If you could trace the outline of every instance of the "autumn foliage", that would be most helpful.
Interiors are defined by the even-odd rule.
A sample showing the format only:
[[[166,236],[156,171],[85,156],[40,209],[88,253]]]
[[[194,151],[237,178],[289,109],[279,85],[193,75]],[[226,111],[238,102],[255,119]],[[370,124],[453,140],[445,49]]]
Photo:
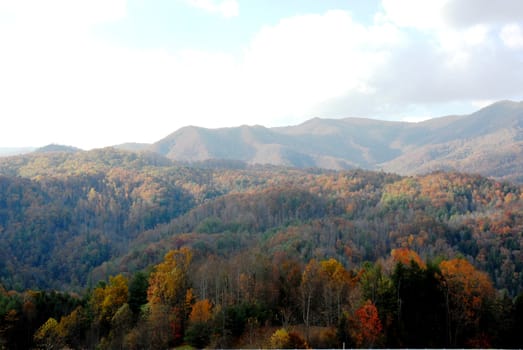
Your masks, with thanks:
[[[378,313],[376,306],[368,299],[361,307],[356,310],[351,323],[352,327],[352,337],[357,347],[362,348],[370,348],[374,347],[379,339],[383,328]]]
[[[391,256],[392,256],[395,262],[397,262],[401,263],[406,266],[408,266],[412,263],[414,263],[423,269],[427,267],[426,266],[417,253],[407,248],[396,248],[398,249],[393,249],[391,252]]]
[[[435,347],[517,345],[518,305],[509,301],[498,300],[490,279],[465,259],[457,258],[441,261],[437,264],[423,261],[413,251],[399,250],[391,253],[391,259],[350,271],[335,259],[318,260],[312,259],[305,265],[296,265],[289,262],[258,260],[265,267],[257,270],[246,260],[239,264],[222,260],[210,274],[202,273],[211,270],[197,269],[201,273],[192,273],[197,265],[204,266],[204,261],[193,260],[193,251],[183,248],[168,252],[162,261],[154,267],[147,280],[148,299],[142,301],[137,315],[130,309],[129,300],[141,300],[130,294],[142,293],[134,287],[130,293],[126,276],[118,275],[111,277],[92,291],[86,304],[60,316],[43,312],[39,292],[27,293],[25,303],[20,303],[20,313],[15,308],[5,314],[0,336],[7,337],[20,320],[41,317],[42,322],[33,332],[32,343],[42,348],[70,347],[81,348],[95,345],[99,348],[159,349],[186,343],[198,348],[209,347],[231,347],[251,345],[279,348],[330,347],[405,347],[425,345]],[[268,288],[254,293],[248,299],[236,298],[245,291],[243,275]],[[17,294],[4,291],[0,294],[0,305],[15,305]],[[297,269],[302,272],[296,276],[279,273]],[[198,287],[210,284],[217,294],[209,293],[211,289]],[[489,321],[496,318],[506,320],[495,324]],[[286,298],[294,288],[296,298]],[[266,327],[278,327],[268,335]],[[201,298],[203,291],[208,297]]]
[[[106,149],[74,155],[30,156],[0,161],[0,283],[0,347],[19,349],[41,347],[154,349],[189,344],[196,347],[261,347],[269,345],[271,336],[278,328],[294,332],[312,347],[361,346],[403,348],[490,346],[508,348],[521,347],[521,295],[523,291],[523,198],[521,186],[472,175],[449,172],[406,177],[386,173],[357,170],[336,172],[255,166],[236,168],[180,165],[148,155]]]
[[[495,292],[491,282],[486,274],[474,268],[474,266],[464,259],[454,259],[440,262],[441,276],[441,284],[447,299],[449,314],[450,327],[449,332],[449,338],[452,344],[456,345],[456,340],[466,328],[471,328],[478,329],[481,315],[488,303],[492,302],[495,296]]]

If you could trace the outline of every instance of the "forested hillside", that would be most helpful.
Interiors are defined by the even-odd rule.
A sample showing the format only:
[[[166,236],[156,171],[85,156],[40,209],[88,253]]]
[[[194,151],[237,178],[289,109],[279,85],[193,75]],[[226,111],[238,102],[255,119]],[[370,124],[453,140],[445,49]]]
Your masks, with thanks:
[[[513,347],[523,343],[515,330],[521,323],[523,280],[523,197],[520,186],[471,175],[452,172],[437,172],[421,176],[404,177],[382,172],[305,170],[266,166],[252,167],[240,162],[218,161],[182,166],[154,153],[137,153],[108,148],[86,152],[61,152],[37,153],[0,159],[0,340],[10,348],[57,346],[117,348],[163,348],[185,342],[195,346],[234,347],[286,346],[341,347],[343,342],[350,347],[427,347],[478,346]]]

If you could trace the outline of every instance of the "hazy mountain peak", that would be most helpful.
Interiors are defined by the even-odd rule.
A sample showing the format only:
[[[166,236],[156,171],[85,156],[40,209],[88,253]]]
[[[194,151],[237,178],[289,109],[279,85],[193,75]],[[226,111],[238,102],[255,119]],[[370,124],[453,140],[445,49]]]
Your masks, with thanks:
[[[212,129],[190,126],[182,128],[154,144],[151,148],[173,160],[196,161],[215,159],[239,160],[252,164],[269,164],[302,167],[324,167],[338,169],[358,167],[370,169],[381,169],[406,174],[451,168],[456,170],[477,172],[487,175],[514,179],[519,176],[517,171],[523,171],[523,154],[519,153],[522,148],[523,136],[523,102],[500,101],[467,115],[441,117],[418,123],[399,122],[360,118],[331,119],[316,117],[295,126],[268,128],[259,125]],[[511,164],[502,166],[500,162]]]
[[[39,148],[32,152],[35,153],[48,153],[57,152],[72,153],[80,152],[84,151],[80,149],[72,146],[69,146],[57,144],[50,144]]]

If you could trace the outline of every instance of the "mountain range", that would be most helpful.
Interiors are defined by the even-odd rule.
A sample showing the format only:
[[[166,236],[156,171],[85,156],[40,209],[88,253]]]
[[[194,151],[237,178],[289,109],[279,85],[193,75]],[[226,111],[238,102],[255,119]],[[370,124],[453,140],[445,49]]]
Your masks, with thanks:
[[[314,119],[295,127],[271,128],[248,126],[224,129],[184,128],[154,144],[130,144],[84,151],[70,146],[50,145],[26,154],[0,158],[0,343],[14,349],[34,348],[32,340],[46,348],[48,338],[71,348],[145,348],[154,341],[158,329],[187,338],[189,331],[175,331],[171,315],[185,314],[189,325],[197,303],[208,300],[209,335],[220,329],[229,342],[209,347],[264,347],[268,340],[255,346],[243,346],[239,339],[273,339],[270,334],[247,337],[247,333],[281,328],[283,320],[300,330],[310,299],[314,329],[324,330],[310,346],[320,348],[338,348],[340,343],[323,341],[325,333],[338,342],[336,323],[350,329],[357,321],[338,322],[340,312],[359,314],[357,307],[377,300],[373,319],[383,318],[385,347],[475,347],[465,336],[460,343],[443,343],[446,334],[459,334],[448,328],[464,315],[476,315],[460,325],[462,333],[483,339],[478,347],[518,348],[523,310],[523,185],[521,168],[521,103],[500,102],[467,116],[446,117],[415,124],[350,118],[338,120]],[[518,184],[454,171],[431,171],[439,168],[464,170],[522,182]],[[155,304],[151,293],[168,294],[177,304]],[[136,345],[119,346],[110,339],[132,339]],[[333,171],[316,167],[388,169],[375,171],[358,169]],[[406,177],[393,172],[430,172]],[[173,296],[171,285],[183,288]],[[415,341],[402,334],[415,334]]]
[[[431,172],[437,170],[452,170],[476,173],[500,179],[523,182],[523,102],[500,101],[469,115],[441,117],[417,123],[384,121],[360,118],[330,119],[315,118],[296,126],[269,128],[261,126],[243,126],[231,128],[209,129],[190,126],[182,128],[146,148],[177,161],[203,161],[211,159],[229,159],[240,160],[250,164],[270,164],[304,168],[315,167],[339,170],[357,168],[388,171],[406,175]]]
[[[131,143],[119,145],[114,147],[131,151],[152,151],[175,161],[188,162],[199,162],[213,160],[233,160],[251,164],[267,164],[303,168],[319,168],[339,170],[360,168],[371,170],[380,170],[406,175],[429,173],[438,170],[469,172],[508,181],[523,182],[523,102],[500,101],[467,115],[441,117],[417,123],[387,121],[359,118],[331,119],[315,118],[295,126],[268,128],[258,125],[213,129],[191,126],[184,127],[152,144]],[[46,147],[45,151],[61,149],[58,147]]]

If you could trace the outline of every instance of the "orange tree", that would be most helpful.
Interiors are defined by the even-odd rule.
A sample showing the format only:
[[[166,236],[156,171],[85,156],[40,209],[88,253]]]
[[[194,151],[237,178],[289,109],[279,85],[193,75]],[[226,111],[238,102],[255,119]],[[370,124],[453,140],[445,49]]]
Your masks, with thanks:
[[[441,286],[444,292],[447,317],[447,334],[449,345],[456,346],[459,344],[465,345],[466,341],[473,342],[472,337],[480,335],[480,322],[495,295],[495,291],[489,278],[486,273],[476,270],[474,266],[465,259],[459,258],[441,262],[439,266],[441,270]]]
[[[376,345],[382,334],[382,329],[383,329],[376,306],[368,299],[361,307],[357,309],[352,319],[351,336],[357,347],[362,348],[371,348]]]

